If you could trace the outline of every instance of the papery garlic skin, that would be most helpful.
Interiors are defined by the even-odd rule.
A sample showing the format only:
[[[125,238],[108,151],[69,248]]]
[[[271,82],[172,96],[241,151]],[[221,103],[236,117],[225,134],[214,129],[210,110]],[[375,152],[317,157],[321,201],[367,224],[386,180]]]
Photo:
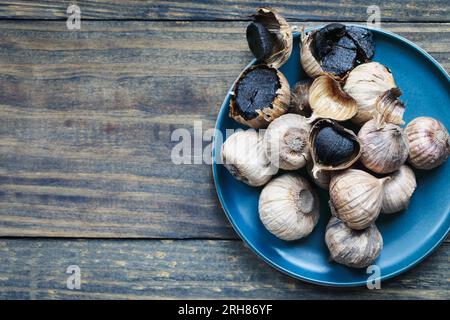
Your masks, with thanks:
[[[309,93],[309,103],[313,112],[313,117],[318,118],[325,118],[342,121],[350,119],[357,113],[357,102],[349,95],[343,91],[339,83],[329,76],[325,75],[315,79],[310,88]]]
[[[317,176],[314,176],[313,172],[313,168],[314,164],[313,161],[308,161],[306,166],[307,172],[310,177],[314,182],[319,187],[328,191],[329,189],[329,185],[331,178],[333,174],[333,171],[321,170],[320,169],[315,172]]]
[[[309,77],[314,78],[326,74],[323,70],[319,63],[316,59],[313,53],[312,44],[314,39],[314,35],[317,31],[317,29],[307,34],[303,31],[301,36],[301,40],[300,57],[302,67],[305,72]]]
[[[333,175],[329,186],[330,200],[335,212],[333,213],[348,226],[353,229],[360,230],[366,228],[375,221],[379,214],[381,209],[383,183],[388,178],[378,179],[364,171],[355,169],[349,169]]]
[[[289,58],[292,52],[293,44],[293,38],[292,29],[286,20],[279,14],[277,10],[271,8],[263,7],[258,9],[257,14],[254,15],[254,22],[260,23],[271,33],[275,40],[277,50],[273,52],[271,56],[267,57],[263,62],[270,66],[277,68],[281,67]]]
[[[383,247],[383,239],[375,224],[371,224],[366,228],[362,230],[354,230],[350,228],[343,222],[336,217],[332,217],[326,228],[325,241],[330,252],[330,258],[338,263],[355,268],[364,268],[373,264],[380,254]]]
[[[350,72],[345,82],[344,89],[349,95],[355,99],[358,107],[356,115],[352,118],[352,122],[361,125],[374,117],[378,98],[388,90],[397,86],[390,70],[378,62],[370,62],[359,65]]]
[[[410,167],[406,165],[402,165],[399,170],[390,175],[390,179],[385,182],[383,187],[383,191],[381,211],[383,213],[389,214],[401,211],[407,208],[413,193],[417,186],[415,175],[413,171]]]
[[[317,194],[310,184],[306,179],[295,173],[285,173],[269,182],[261,192],[259,200],[259,216],[266,229],[280,239],[289,241],[299,239],[305,237],[310,234],[318,222],[319,216],[319,199]]]
[[[440,121],[430,117],[419,117],[412,120],[407,126],[405,130],[409,144],[410,151],[408,160],[410,164],[416,168],[429,170],[437,167],[446,161],[450,154],[450,140],[448,131]]]
[[[266,155],[274,166],[286,170],[295,170],[305,166],[310,157],[310,153],[308,141],[310,126],[305,117],[295,114],[286,114],[274,120],[267,129],[264,136],[264,143]]]
[[[245,131],[238,131],[234,133],[223,143],[221,153],[223,164],[232,175],[237,179],[251,186],[261,186],[267,183],[278,170],[272,166],[265,154],[263,142],[263,136],[254,130],[250,129]]]
[[[405,105],[399,98],[402,93],[399,88],[393,88],[388,90],[377,99],[376,106],[376,119],[378,127],[383,127],[387,123],[392,123],[398,125],[404,125],[403,115],[405,111]]]
[[[288,113],[293,113],[308,117],[311,115],[311,108],[309,104],[309,90],[312,83],[311,78],[306,80],[302,80],[296,83],[296,84],[291,90],[291,95],[290,104],[288,109]]]
[[[358,138],[360,142],[362,152],[360,159],[364,166],[376,173],[385,174],[393,172],[399,169],[406,161],[408,157],[409,151],[407,138],[402,128],[394,124],[389,123],[385,124],[383,128],[377,128],[377,121],[374,119],[365,123],[360,130],[358,134]]]

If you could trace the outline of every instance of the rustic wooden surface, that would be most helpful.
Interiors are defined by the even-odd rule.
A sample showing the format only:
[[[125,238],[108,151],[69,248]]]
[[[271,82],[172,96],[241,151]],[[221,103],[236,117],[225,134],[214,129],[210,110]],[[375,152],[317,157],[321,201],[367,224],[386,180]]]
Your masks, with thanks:
[[[82,29],[68,32],[65,25],[67,1],[0,1],[0,238],[0,298],[168,298],[181,297],[204,298],[393,298],[450,298],[448,267],[450,247],[448,242],[417,268],[383,285],[383,290],[372,292],[364,288],[347,290],[325,289],[288,278],[262,263],[241,244],[221,210],[216,197],[209,165],[170,165],[171,132],[178,128],[192,129],[194,121],[201,121],[204,128],[212,127],[224,96],[239,72],[251,59],[244,36],[246,22],[257,4],[247,1],[202,1],[197,3],[176,1],[77,1],[82,11]],[[450,31],[449,6],[446,1],[400,1],[396,3],[375,1],[382,9],[382,27],[414,41],[434,56],[446,69],[450,71]],[[295,25],[316,25],[323,21],[365,21],[366,1],[293,1],[274,4]],[[65,289],[65,269],[71,263],[82,264],[87,276],[83,290],[75,292]],[[103,238],[76,241],[69,238]]]
[[[258,2],[246,0],[225,1],[221,0],[181,1],[166,0],[152,1],[118,0],[99,0],[95,1],[80,0],[71,2],[79,5],[84,19],[121,20],[227,20],[247,20],[249,15],[253,14],[257,6],[261,5],[275,7],[290,20],[312,21],[310,20],[331,21],[341,20],[350,21],[367,21],[367,6],[372,5],[378,5],[382,13],[383,21],[390,21],[427,22],[432,21],[439,22],[443,21],[448,22],[450,14],[450,10],[447,0],[405,0],[389,1],[375,0],[368,2],[364,0],[333,0],[311,1],[305,0],[275,1],[264,1]],[[66,9],[70,1],[57,0],[43,1],[11,1],[3,1],[0,5],[0,15],[5,18],[22,19],[66,19]]]
[[[137,299],[156,298],[160,299],[189,298],[216,299],[220,298],[301,299],[390,299],[447,298],[450,287],[447,279],[440,278],[448,273],[448,262],[450,258],[450,244],[444,244],[440,251],[435,253],[424,263],[394,280],[382,283],[380,291],[356,288],[337,288],[323,287],[305,283],[288,277],[270,267],[259,259],[238,241],[220,240],[155,240],[151,241],[129,240],[29,240],[0,240],[0,256],[5,257],[0,266],[0,298],[47,299]],[[70,290],[66,288],[67,268],[71,264],[80,266],[81,282],[81,290]]]

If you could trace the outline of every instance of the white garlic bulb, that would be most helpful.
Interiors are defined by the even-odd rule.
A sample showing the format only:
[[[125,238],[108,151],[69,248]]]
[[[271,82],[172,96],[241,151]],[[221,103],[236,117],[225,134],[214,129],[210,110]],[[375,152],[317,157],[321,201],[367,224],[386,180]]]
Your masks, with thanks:
[[[378,98],[388,90],[396,87],[394,79],[389,69],[377,62],[370,62],[359,65],[350,72],[343,89],[352,97],[356,100],[357,106],[357,114],[352,118],[352,122],[360,125],[372,119],[375,115]]]
[[[238,131],[234,133],[226,140],[222,146],[222,163],[235,178],[251,186],[261,186],[267,183],[277,171],[270,163],[265,154],[263,142],[263,136],[254,130],[250,129],[245,131]]]
[[[430,117],[419,117],[412,120],[407,126],[405,130],[410,147],[409,163],[416,168],[421,169],[432,169],[440,165],[446,161],[450,154],[450,137],[447,130],[443,124],[439,121]]]
[[[344,265],[355,268],[364,268],[374,263],[374,262],[380,254],[383,246],[383,239],[375,224],[371,224],[366,228],[362,230],[354,230],[350,228],[344,223],[336,217],[332,217],[326,228],[325,241],[330,252],[330,257],[332,260]]]
[[[383,188],[383,194],[382,199],[381,212],[386,213],[392,213],[397,212],[403,210],[407,208],[411,197],[417,185],[415,175],[413,171],[410,167],[406,165],[402,165],[399,170],[390,175],[390,179],[385,182]]]
[[[330,181],[329,190],[331,203],[334,208],[334,214],[348,226],[353,229],[360,230],[365,228],[375,221],[379,214],[381,209],[383,182],[389,178],[378,179],[364,171],[355,169],[349,169],[345,171],[335,174]]]
[[[306,236],[311,233],[318,221],[319,217],[319,199],[317,194],[306,179],[295,173],[285,173],[269,182],[261,192],[259,200],[259,216],[266,229],[277,237],[283,240],[295,240]]]
[[[383,174],[391,173],[399,169],[407,160],[409,152],[408,142],[405,134],[402,128],[397,125],[391,123],[387,123],[381,128],[377,128],[377,124],[375,118],[365,123],[360,130],[358,134],[358,137],[362,151],[360,159],[364,166],[376,173]]]
[[[268,158],[274,166],[285,170],[294,170],[304,167],[310,156],[309,146],[308,142],[310,126],[305,117],[295,114],[286,114],[274,120],[267,129],[264,136],[264,143],[266,154]]]

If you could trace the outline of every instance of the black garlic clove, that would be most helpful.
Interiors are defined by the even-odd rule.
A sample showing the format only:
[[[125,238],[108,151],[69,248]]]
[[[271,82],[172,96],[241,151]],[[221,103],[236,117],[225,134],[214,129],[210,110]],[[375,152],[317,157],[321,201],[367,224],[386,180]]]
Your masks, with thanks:
[[[347,35],[354,41],[358,48],[358,57],[359,63],[363,63],[368,61],[372,59],[375,51],[373,35],[371,31],[363,28],[352,26],[347,26]]]
[[[316,33],[314,43],[316,57],[320,60],[330,53],[333,48],[337,42],[341,37],[345,35],[346,28],[343,24],[334,23],[325,26]]]
[[[341,134],[337,130],[332,127],[323,127],[318,133],[315,139],[315,144],[316,154],[318,159],[322,164],[331,165],[335,166],[343,163],[349,160],[354,153],[356,147],[354,141]]]
[[[252,22],[247,28],[246,35],[248,44],[251,51],[255,57],[258,61],[262,61],[268,58],[272,53],[274,45],[275,47],[275,42],[272,34],[260,23]]]
[[[313,164],[312,171],[313,176],[317,179],[319,175],[318,173],[323,170],[328,171],[344,170],[348,168],[356,162],[361,157],[361,147],[358,139],[354,132],[343,127],[336,122],[329,119],[320,119],[312,127],[310,132],[309,141]]]
[[[331,51],[321,62],[322,67],[324,71],[329,72],[333,74],[343,74],[351,70],[355,65],[357,54],[357,49],[355,45],[352,40],[348,37],[344,36],[338,41]]]

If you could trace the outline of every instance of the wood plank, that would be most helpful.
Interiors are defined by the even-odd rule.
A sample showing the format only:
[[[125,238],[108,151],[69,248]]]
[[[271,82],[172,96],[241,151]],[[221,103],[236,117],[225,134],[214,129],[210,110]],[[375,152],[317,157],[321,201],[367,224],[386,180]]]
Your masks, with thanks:
[[[75,1],[80,6],[82,19],[93,19],[116,20],[120,19],[139,20],[248,20],[249,15],[253,14],[260,4],[256,2],[247,0],[235,0],[223,1],[219,0],[195,1],[158,0],[146,1],[122,0],[107,0],[85,1]],[[313,20],[320,21],[340,20],[351,21],[367,21],[367,9],[368,5],[379,5],[381,12],[382,21],[407,21],[411,22],[444,21],[449,21],[450,14],[448,2],[444,0],[431,0],[375,1],[369,2],[362,0],[338,1],[340,0],[324,1],[293,0],[287,1],[264,1],[263,5],[276,8],[290,20],[307,21]],[[9,0],[0,3],[0,18],[17,19],[66,19],[66,12],[69,2],[61,0],[40,1],[40,2]]]
[[[450,256],[450,244],[445,244],[418,266],[402,275],[381,284],[381,290],[369,290],[365,287],[357,288],[334,288],[311,285],[289,277],[273,269],[259,259],[238,241],[202,241],[184,240],[180,241],[138,240],[114,241],[105,240],[0,240],[0,255],[2,259],[0,266],[0,299],[171,299],[176,298],[243,299],[368,299],[450,299],[450,282],[448,278],[448,260]],[[67,277],[66,270],[69,265],[79,265],[81,273],[81,290],[69,290],[66,286]]]
[[[227,91],[240,71],[251,59],[244,36],[246,22],[116,22],[96,21],[86,22],[80,32],[67,32],[63,21],[0,21],[0,28],[0,176],[0,236],[100,237],[151,238],[205,238],[232,239],[236,237],[218,204],[209,165],[170,165],[171,148],[178,142],[171,142],[171,133],[178,128],[185,128],[192,132],[194,121],[200,121],[205,129],[213,127],[218,110]],[[450,24],[384,24],[387,29],[398,33],[417,43],[440,61],[450,71]]]

